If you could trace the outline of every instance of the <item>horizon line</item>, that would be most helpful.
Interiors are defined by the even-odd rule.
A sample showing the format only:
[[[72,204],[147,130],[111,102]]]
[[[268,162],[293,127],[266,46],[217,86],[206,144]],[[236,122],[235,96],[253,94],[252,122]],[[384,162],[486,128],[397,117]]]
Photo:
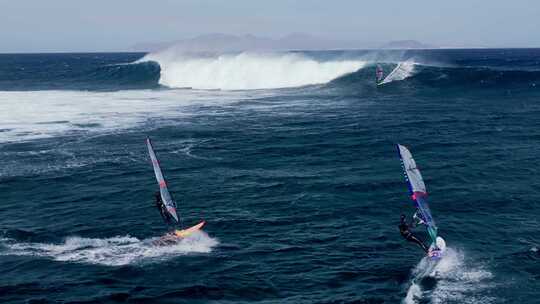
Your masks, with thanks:
[[[540,46],[536,47],[524,47],[520,46],[504,47],[474,47],[444,47],[422,48],[342,48],[330,49],[332,48],[324,49],[301,49],[279,50],[253,50],[245,49],[247,50],[230,51],[225,53],[259,52],[285,52],[330,51],[403,51],[426,50],[477,50],[481,49],[485,50],[489,49],[493,50],[498,49],[540,49]],[[123,51],[44,51],[0,52],[0,55],[28,55],[51,54],[112,54],[116,53],[121,54],[129,53],[138,54],[148,54],[161,51],[143,51],[125,50]],[[202,52],[191,52],[194,53],[204,53]],[[167,48],[162,49],[166,50]]]

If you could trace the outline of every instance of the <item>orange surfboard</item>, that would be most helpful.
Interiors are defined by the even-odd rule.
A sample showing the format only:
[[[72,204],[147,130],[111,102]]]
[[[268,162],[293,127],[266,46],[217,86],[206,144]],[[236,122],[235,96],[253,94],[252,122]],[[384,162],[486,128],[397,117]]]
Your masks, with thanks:
[[[206,221],[203,221],[198,224],[186,229],[180,230],[176,230],[174,231],[174,235],[178,237],[186,237],[199,230],[204,226],[205,222]]]

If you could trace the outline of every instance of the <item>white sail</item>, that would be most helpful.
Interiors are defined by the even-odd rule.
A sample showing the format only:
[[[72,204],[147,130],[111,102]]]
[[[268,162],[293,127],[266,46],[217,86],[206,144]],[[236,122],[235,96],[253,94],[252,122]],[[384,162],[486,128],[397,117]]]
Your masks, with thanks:
[[[408,180],[411,192],[414,193],[416,192],[427,193],[425,184],[423,180],[422,176],[409,150],[405,147],[399,144],[398,147],[399,151],[403,165],[404,170]]]
[[[406,62],[400,62],[384,79],[381,83],[381,84],[385,84],[389,83],[393,81],[398,81],[403,80],[411,76],[413,73],[415,66],[414,62],[408,61],[404,61]]]

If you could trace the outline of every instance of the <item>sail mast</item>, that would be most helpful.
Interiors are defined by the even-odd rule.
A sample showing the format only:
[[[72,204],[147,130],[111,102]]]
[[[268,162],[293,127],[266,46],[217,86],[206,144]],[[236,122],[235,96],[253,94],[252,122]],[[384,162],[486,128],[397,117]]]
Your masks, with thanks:
[[[160,166],[152,145],[151,141],[148,137],[146,140],[147,146],[152,163],[156,179],[158,183],[160,190],[160,195],[163,202],[164,203],[168,213],[172,216],[177,223],[179,222],[179,217],[176,210],[176,204],[173,200],[168,190],[166,181],[161,170]]]
[[[434,244],[436,242],[437,234],[437,227],[431,213],[427,200],[427,190],[421,174],[409,150],[404,146],[398,144],[397,146],[402,165],[411,196],[412,199],[416,202],[416,206],[422,217],[422,219],[425,223],[429,234]]]

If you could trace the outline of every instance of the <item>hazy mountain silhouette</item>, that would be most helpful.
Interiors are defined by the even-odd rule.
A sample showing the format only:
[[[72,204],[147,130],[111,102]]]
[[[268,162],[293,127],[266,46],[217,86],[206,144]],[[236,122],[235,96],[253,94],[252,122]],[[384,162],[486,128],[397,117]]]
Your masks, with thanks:
[[[256,36],[249,34],[240,36],[220,33],[211,33],[197,36],[193,38],[179,40],[171,42],[159,43],[140,43],[133,46],[131,50],[140,51],[156,51],[168,48],[174,48],[175,50],[187,52],[230,52],[252,50],[252,51],[319,50],[342,49],[376,49],[381,48],[402,49],[425,48],[434,48],[432,46],[412,40],[393,41],[383,45],[370,42],[347,40],[335,40],[323,38],[303,33],[293,33],[277,39]]]
[[[179,50],[189,52],[213,52],[217,51],[224,52],[252,50],[270,51],[273,50],[316,50],[339,49],[353,49],[374,47],[376,45],[367,43],[355,41],[332,40],[301,33],[295,33],[276,39],[256,36],[249,34],[241,36],[217,33],[202,35],[192,38],[163,43],[140,43],[133,46],[132,49],[138,51],[154,51],[172,47]]]

